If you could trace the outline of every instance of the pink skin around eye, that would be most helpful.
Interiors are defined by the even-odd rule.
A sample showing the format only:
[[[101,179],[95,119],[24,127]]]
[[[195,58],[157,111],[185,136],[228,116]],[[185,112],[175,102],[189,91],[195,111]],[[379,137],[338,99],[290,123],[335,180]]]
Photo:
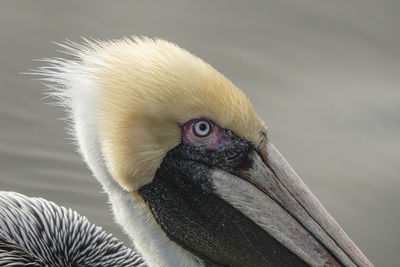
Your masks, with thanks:
[[[198,118],[194,119],[188,121],[181,125],[179,125],[181,129],[182,141],[185,144],[199,146],[204,146],[209,149],[219,149],[224,142],[225,138],[223,131],[219,126],[210,120],[205,118]],[[204,137],[199,137],[195,135],[193,127],[195,123],[202,120],[208,121],[211,127],[210,134]]]

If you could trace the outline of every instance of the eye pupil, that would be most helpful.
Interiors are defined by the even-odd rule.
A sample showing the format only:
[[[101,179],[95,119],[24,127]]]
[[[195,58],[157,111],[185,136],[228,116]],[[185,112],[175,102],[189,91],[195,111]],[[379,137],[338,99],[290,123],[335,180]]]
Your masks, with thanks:
[[[193,126],[193,130],[195,135],[198,137],[203,137],[208,136],[211,130],[211,126],[209,122],[204,120],[203,120],[196,122]]]

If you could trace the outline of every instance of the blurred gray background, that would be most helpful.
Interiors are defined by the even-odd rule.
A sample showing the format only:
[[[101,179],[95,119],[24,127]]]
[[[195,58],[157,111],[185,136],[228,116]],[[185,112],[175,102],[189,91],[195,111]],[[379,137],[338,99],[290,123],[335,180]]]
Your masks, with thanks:
[[[67,38],[78,42],[81,36],[107,39],[135,35],[145,35],[164,38],[174,42],[209,62],[245,91],[253,102],[257,111],[269,126],[271,138],[295,169],[351,237],[376,266],[397,266],[400,247],[400,38],[400,1],[322,1],[318,0],[286,1],[162,1],[150,3],[146,1],[30,1],[8,0],[0,3],[0,189],[17,191],[32,196],[40,196],[77,210],[128,244],[128,240],[114,223],[104,194],[79,157],[65,132],[64,115],[59,108],[46,104],[52,101],[43,98],[43,87],[31,77],[17,73],[41,66],[34,59],[58,56],[57,47],[51,41],[61,42]]]

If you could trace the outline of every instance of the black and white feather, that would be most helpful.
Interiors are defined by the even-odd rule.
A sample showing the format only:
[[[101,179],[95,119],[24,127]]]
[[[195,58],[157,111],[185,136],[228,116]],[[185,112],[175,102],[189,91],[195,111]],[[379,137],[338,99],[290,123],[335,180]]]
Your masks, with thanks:
[[[105,232],[102,228],[91,223],[85,217],[80,215],[75,211],[59,206],[54,203],[41,198],[34,198],[11,192],[0,192],[0,266],[52,266],[56,267],[85,266],[146,266],[140,255],[125,246],[111,235]]]

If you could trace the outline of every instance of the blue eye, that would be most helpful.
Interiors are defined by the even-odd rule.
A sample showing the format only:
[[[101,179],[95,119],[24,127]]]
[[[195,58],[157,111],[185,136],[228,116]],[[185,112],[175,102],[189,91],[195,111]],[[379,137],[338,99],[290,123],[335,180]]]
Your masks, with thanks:
[[[210,134],[211,130],[211,126],[209,122],[205,120],[201,120],[194,123],[193,127],[193,131],[196,136],[199,137],[205,137]]]

